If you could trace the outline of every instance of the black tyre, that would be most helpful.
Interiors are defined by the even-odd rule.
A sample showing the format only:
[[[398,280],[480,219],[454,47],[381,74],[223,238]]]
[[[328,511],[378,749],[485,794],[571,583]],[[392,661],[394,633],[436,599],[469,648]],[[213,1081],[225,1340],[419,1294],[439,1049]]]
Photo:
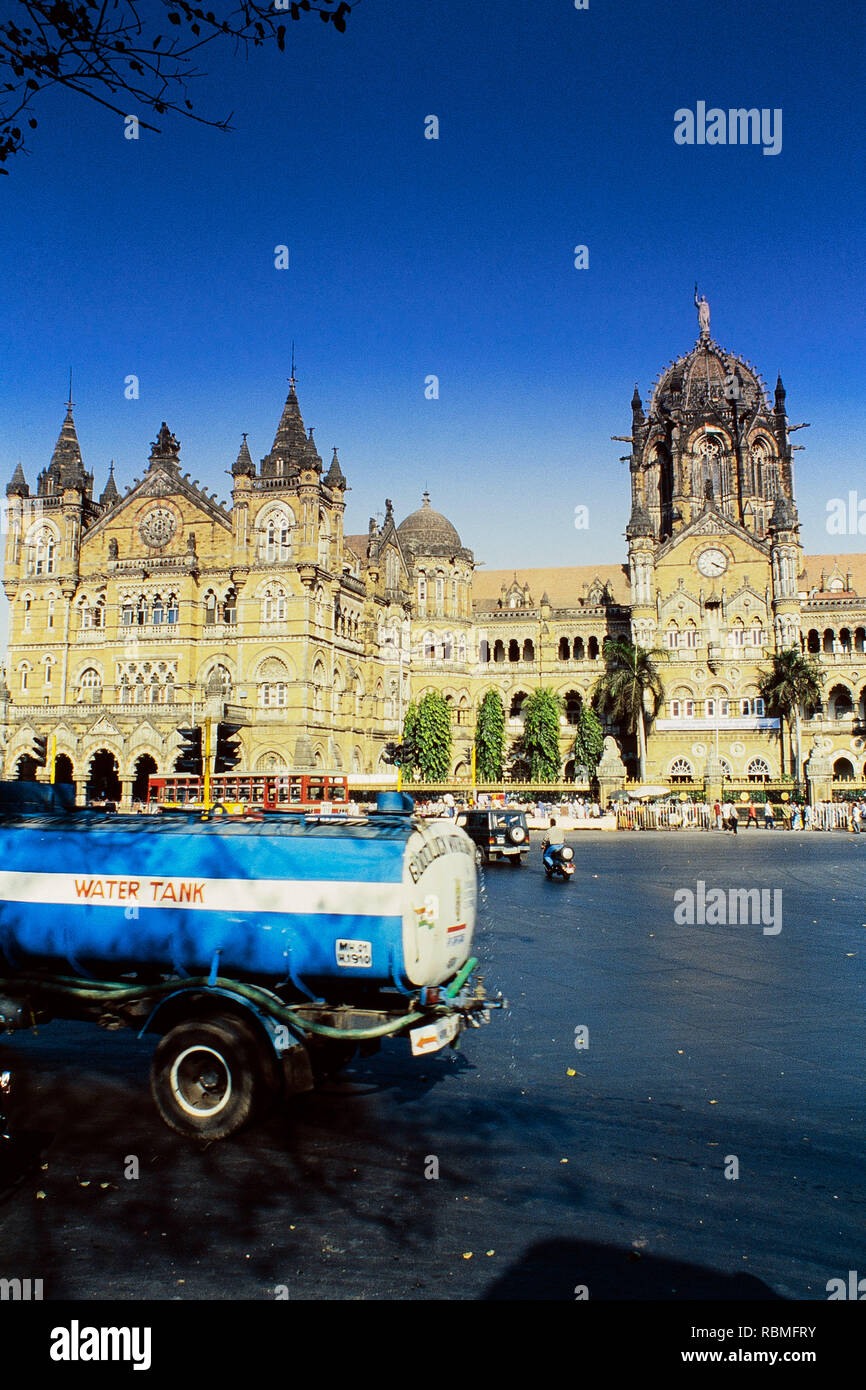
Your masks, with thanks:
[[[545,873],[547,878],[551,880],[553,872],[551,868],[545,865]]]
[[[187,1137],[224,1138],[238,1131],[273,1094],[269,1064],[263,1053],[263,1046],[249,1027],[240,1020],[220,1016],[216,1019],[182,1023],[163,1036],[156,1048],[151,1069],[151,1090],[157,1108],[167,1126]]]
[[[475,854],[475,862],[477,867],[481,867],[486,861],[485,853],[481,847],[476,847]]]
[[[522,855],[518,854],[509,857],[509,861],[512,867],[520,867],[522,863]]]

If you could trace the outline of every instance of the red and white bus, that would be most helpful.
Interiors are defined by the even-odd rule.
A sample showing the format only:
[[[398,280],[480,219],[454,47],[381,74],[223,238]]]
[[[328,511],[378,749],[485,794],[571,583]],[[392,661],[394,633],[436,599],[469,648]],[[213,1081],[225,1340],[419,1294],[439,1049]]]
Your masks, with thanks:
[[[221,804],[230,812],[242,812],[249,809],[267,812],[291,812],[321,814],[347,813],[349,804],[348,780],[344,774],[311,772],[305,773],[249,774],[229,773],[212,775],[210,779],[210,806]],[[148,788],[148,810],[204,809],[204,786],[202,777],[186,774],[169,774],[165,776],[151,776]]]

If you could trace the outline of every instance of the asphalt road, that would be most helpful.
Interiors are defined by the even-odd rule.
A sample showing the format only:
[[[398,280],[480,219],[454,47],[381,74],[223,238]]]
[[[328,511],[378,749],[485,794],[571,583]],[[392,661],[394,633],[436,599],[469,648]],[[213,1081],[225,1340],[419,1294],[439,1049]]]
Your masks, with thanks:
[[[317,1093],[297,1098],[264,1124],[229,1141],[198,1147],[164,1129],[149,1098],[148,1067],[153,1043],[76,1024],[57,1024],[0,1042],[0,1059],[13,1065],[30,1163],[19,1182],[0,1196],[1,1275],[44,1278],[44,1299],[313,1299],[572,1299],[582,1285],[592,1299],[826,1299],[826,1282],[863,1266],[864,995],[866,836],[777,833],[575,835],[577,874],[568,886],[544,880],[536,835],[528,864],[484,870],[478,949],[489,990],[502,989],[511,1005],[485,1028],[465,1034],[459,1051],[413,1060],[405,1043],[391,1042]],[[760,887],[782,895],[773,926],[677,923],[675,892]],[[139,1178],[125,1178],[129,1155],[138,1158]],[[575,1048],[577,1027],[588,1028],[588,1047]]]

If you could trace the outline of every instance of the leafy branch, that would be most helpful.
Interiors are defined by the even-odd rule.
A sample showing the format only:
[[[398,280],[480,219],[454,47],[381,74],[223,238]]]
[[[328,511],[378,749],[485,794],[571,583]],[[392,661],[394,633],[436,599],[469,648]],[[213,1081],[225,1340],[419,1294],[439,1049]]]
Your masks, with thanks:
[[[219,120],[197,114],[187,94],[189,82],[207,75],[193,65],[196,53],[207,45],[232,41],[236,55],[270,44],[285,52],[288,19],[297,23],[304,12],[318,13],[321,20],[343,34],[352,5],[343,0],[274,0],[270,5],[239,0],[206,10],[185,0],[40,0],[11,0],[13,17],[0,20],[0,165],[26,149],[24,123],[32,130],[39,124],[31,109],[42,91],[58,85],[125,117],[131,104],[156,115],[172,113],[224,131],[230,130],[232,113]],[[158,133],[160,127],[139,116],[140,126]]]

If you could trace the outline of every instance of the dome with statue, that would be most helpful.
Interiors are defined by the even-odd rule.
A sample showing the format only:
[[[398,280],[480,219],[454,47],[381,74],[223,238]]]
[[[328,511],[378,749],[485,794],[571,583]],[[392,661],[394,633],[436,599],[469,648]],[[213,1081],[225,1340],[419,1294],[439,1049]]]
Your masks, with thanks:
[[[425,490],[422,506],[403,520],[397,529],[403,547],[413,555],[449,554],[454,555],[463,550],[462,541],[455,527],[444,515],[432,508],[429,495]]]
[[[770,407],[769,392],[754,364],[722,348],[710,335],[710,306],[703,296],[698,297],[696,285],[695,297],[700,329],[698,340],[689,352],[672,362],[661,372],[652,389],[649,416],[665,416],[672,410],[699,411],[718,403],[737,403],[743,410],[764,410]]]
[[[726,351],[710,337],[702,335],[690,351],[667,366],[653,385],[650,409],[650,415],[663,415],[674,408],[690,411],[700,410],[716,402],[725,403],[736,399],[741,407],[749,410],[768,409],[770,404],[767,388],[755,367],[737,354]]]

